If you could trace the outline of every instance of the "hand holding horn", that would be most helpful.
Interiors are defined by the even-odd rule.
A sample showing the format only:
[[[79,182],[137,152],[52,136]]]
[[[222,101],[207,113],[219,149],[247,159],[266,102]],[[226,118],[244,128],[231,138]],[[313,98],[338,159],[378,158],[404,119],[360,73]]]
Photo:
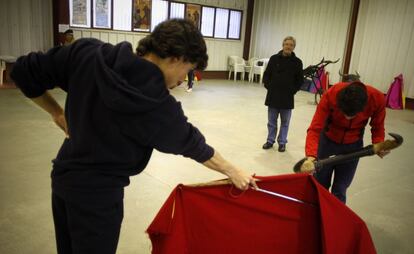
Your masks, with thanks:
[[[311,160],[308,158],[304,158],[297,162],[294,167],[294,173],[309,173],[320,169],[324,166],[330,166],[339,164],[347,161],[354,160],[358,158],[372,155],[377,154],[381,157],[389,153],[390,150],[394,149],[399,146],[403,143],[403,139],[400,135],[393,133],[388,134],[394,138],[394,140],[386,140],[382,142],[367,146],[357,151],[351,153],[345,154],[335,155],[325,159],[319,160]]]

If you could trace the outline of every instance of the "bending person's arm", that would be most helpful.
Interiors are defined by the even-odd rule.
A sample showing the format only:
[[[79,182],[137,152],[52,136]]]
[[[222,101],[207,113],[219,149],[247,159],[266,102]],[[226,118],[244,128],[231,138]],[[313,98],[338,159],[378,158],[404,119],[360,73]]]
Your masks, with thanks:
[[[155,149],[161,152],[179,155],[192,159],[204,165],[209,168],[224,174],[229,177],[233,184],[238,188],[244,190],[248,188],[250,183],[254,187],[256,187],[253,177],[243,170],[233,165],[222,157],[220,154],[207,144],[204,136],[197,128],[187,121],[187,117],[185,116],[180,103],[168,93],[164,97],[163,101],[157,109],[148,114],[144,114],[122,122],[126,123],[121,126],[122,132],[129,136],[138,143]]]
[[[380,93],[376,93],[378,94],[373,95],[376,109],[371,117],[370,124],[371,128],[372,140],[372,144],[377,144],[375,143],[383,142],[385,137],[385,130],[384,125],[385,117],[386,113],[385,106],[386,105],[384,96]],[[382,158],[391,152],[389,151],[391,150],[382,150],[377,153],[378,156]]]
[[[34,102],[44,110],[50,114],[53,120],[59,128],[60,127],[65,133],[67,138],[68,137],[69,137],[67,125],[64,113],[64,111],[62,108],[50,94],[46,91],[45,93],[38,97],[32,98],[30,99]]]
[[[29,98],[51,115],[54,121],[65,133],[68,136],[67,126],[63,109],[47,91],[55,88],[56,87],[61,87],[64,91],[67,86],[68,69],[71,69],[70,58],[71,47],[57,47],[50,49],[47,53],[33,52],[25,56],[21,56],[16,62],[10,75],[13,79],[16,85],[22,92],[25,96]]]
[[[219,172],[228,176],[232,182],[238,189],[245,190],[251,185],[252,187],[257,188],[256,184],[255,179],[243,170],[236,167],[226,160],[216,151],[214,151],[214,155],[208,160],[202,163],[205,166],[211,169]]]

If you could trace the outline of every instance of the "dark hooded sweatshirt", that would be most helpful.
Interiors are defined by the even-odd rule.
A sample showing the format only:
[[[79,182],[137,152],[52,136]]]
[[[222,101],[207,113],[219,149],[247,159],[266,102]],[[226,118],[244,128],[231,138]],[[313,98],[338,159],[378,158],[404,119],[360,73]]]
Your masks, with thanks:
[[[161,70],[155,65],[135,55],[132,50],[131,44],[124,42],[115,46],[93,39],[80,39],[71,45],[53,48],[45,54],[39,53],[31,53],[18,59],[11,74],[16,84],[27,97],[32,98],[42,95],[46,90],[58,87],[67,92],[65,112],[70,138],[65,139],[56,157],[53,161],[52,183],[55,190],[87,189],[109,189],[123,187],[129,184],[129,176],[140,173],[146,166],[151,156],[153,148],[166,153],[180,154],[200,162],[204,162],[212,157],[214,152],[212,148],[206,144],[205,139],[197,128],[188,123],[181,106],[168,91]]]

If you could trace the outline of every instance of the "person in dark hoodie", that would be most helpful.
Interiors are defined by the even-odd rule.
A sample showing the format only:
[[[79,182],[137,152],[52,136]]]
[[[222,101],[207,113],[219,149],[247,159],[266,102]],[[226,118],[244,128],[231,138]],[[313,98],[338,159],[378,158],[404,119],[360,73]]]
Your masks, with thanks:
[[[279,114],[281,116],[281,122],[279,132],[277,139],[279,152],[284,152],[286,149],[287,137],[292,110],[294,107],[294,96],[303,83],[303,65],[301,60],[295,55],[293,51],[296,45],[295,37],[289,36],[283,39],[282,50],[270,58],[263,77],[264,85],[267,90],[265,105],[268,106],[268,134],[266,142],[262,148],[264,149],[268,149],[272,148],[275,141],[278,127],[277,124]]]
[[[140,41],[135,54],[129,42],[123,42],[114,46],[95,39],[81,39],[68,46],[54,48],[45,53],[31,53],[18,59],[11,75],[25,96],[29,98],[50,114],[53,120],[65,133],[66,137],[53,163],[52,176],[52,205],[58,253],[116,253],[123,213],[124,187],[130,184],[129,177],[137,174],[144,170],[151,156],[153,149],[166,153],[171,153],[188,157],[212,169],[227,175],[237,188],[244,190],[250,187],[257,187],[254,178],[246,172],[227,161],[214,149],[206,143],[205,139],[198,129],[188,122],[180,104],[168,91],[179,85],[191,69],[205,69],[208,60],[205,41],[196,27],[187,20],[172,19],[159,24],[152,33]],[[64,111],[48,91],[58,86],[67,93]]]

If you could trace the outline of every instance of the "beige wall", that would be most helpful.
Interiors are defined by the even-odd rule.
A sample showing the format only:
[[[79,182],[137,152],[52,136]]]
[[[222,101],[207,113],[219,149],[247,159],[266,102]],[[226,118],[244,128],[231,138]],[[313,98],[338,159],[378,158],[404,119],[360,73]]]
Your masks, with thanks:
[[[345,51],[345,45],[351,8],[351,0],[293,0],[289,1],[279,0],[256,0],[255,4],[253,28],[250,56],[268,57],[281,49],[281,42],[285,36],[291,35],[297,38],[296,54],[304,61],[304,67],[317,62],[323,57],[330,59],[342,58],[340,62],[327,68],[331,73],[331,83],[339,80],[338,70],[342,68]],[[404,75],[406,97],[414,98],[414,0],[361,0],[351,61],[350,72],[358,71],[361,75],[364,82],[371,84],[386,94],[392,79],[400,73]]]
[[[44,51],[53,46],[52,25],[52,0],[0,0],[0,55],[4,55],[19,56],[34,51]]]
[[[350,70],[358,70],[364,81],[373,85],[385,93],[388,89],[394,77],[403,72],[405,87],[405,92],[408,97],[414,98],[414,1],[410,0],[362,0],[359,14]]]
[[[331,82],[337,82],[339,79],[338,71],[341,67],[344,59],[344,49],[350,14],[351,4],[351,0],[292,0],[288,1],[284,0],[255,0],[253,28],[250,57],[269,57],[278,52],[281,48],[283,38],[289,35],[294,36],[298,42],[295,51],[298,57],[302,59],[304,67],[318,62],[323,58],[333,60],[340,58],[339,62],[333,65],[328,65],[327,70],[331,72]]]

